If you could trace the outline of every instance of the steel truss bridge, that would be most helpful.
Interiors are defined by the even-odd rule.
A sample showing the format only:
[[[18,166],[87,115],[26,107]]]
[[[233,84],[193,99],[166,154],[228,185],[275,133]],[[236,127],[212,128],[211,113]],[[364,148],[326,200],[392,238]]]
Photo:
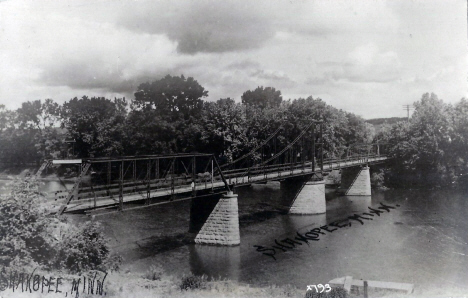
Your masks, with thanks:
[[[286,179],[316,176],[322,179],[330,170],[383,162],[388,158],[382,151],[382,144],[355,144],[348,146],[340,158],[324,158],[323,123],[318,121],[310,121],[293,140],[285,144],[281,127],[249,152],[234,160],[228,162],[226,157],[200,153],[116,157],[112,158],[93,158],[58,160],[46,160],[32,179],[37,179],[49,166],[79,166],[79,174],[71,188],[46,194],[50,200],[54,201],[54,209],[57,213],[85,211],[108,208],[123,210],[125,203],[133,203],[145,206],[160,204],[228,191],[235,187],[271,181],[281,181]]]

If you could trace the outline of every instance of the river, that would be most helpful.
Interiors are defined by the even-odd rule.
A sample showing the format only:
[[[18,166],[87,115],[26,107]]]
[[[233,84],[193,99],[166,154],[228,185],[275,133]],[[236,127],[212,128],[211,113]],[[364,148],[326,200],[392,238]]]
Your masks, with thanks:
[[[373,191],[372,197],[355,197],[337,196],[332,189],[326,189],[327,213],[320,215],[300,216],[287,214],[287,210],[299,186],[274,182],[264,185],[255,185],[236,189],[239,202],[241,244],[236,247],[218,247],[192,244],[193,234],[188,233],[190,222],[190,200],[128,211],[94,216],[92,220],[101,221],[114,249],[125,258],[123,269],[138,272],[144,272],[156,264],[163,267],[165,272],[175,275],[192,274],[226,278],[253,285],[283,285],[290,284],[306,290],[306,285],[324,283],[337,277],[348,276],[358,279],[414,283],[416,293],[468,293],[468,193],[460,190],[401,190]],[[369,211],[368,207],[378,207],[380,203],[397,207],[363,222],[353,221],[352,225],[320,236],[320,241],[312,241],[285,252],[277,252],[274,259],[257,251],[254,245],[271,247],[276,239],[294,238],[297,232],[303,233],[309,230],[355,214],[361,214]],[[92,219],[86,215],[69,215],[79,221]],[[45,188],[52,191],[56,185],[49,181]]]

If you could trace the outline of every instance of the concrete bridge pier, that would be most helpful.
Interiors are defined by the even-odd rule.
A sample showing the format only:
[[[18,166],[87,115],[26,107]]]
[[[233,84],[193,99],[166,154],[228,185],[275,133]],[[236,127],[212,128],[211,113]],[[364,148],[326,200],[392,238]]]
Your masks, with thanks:
[[[355,167],[343,169],[342,170],[341,184],[339,189],[344,195],[349,196],[371,196],[370,170],[368,166],[364,166],[362,167]]]
[[[291,214],[303,214],[305,215],[326,213],[325,188],[325,182],[323,178],[319,180],[313,178],[306,182],[303,186],[298,193],[291,206],[289,212]]]
[[[195,238],[195,243],[200,244],[223,245],[232,246],[240,244],[238,202],[237,195],[231,191],[222,196],[211,213]]]

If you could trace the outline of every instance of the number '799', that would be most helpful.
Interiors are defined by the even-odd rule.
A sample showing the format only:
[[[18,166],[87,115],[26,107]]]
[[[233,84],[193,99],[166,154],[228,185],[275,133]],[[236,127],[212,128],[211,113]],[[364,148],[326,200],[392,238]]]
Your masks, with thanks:
[[[330,288],[329,284],[321,285],[323,284],[319,284],[315,285],[307,285],[307,291],[313,291],[314,288],[317,293],[323,293],[324,291],[328,293],[329,292],[331,291],[331,286]],[[320,288],[320,292],[319,290]]]

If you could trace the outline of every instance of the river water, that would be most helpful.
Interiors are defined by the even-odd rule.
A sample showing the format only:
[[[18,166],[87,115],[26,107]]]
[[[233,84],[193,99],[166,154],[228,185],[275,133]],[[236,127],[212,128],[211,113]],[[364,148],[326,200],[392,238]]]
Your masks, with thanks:
[[[290,284],[306,290],[306,285],[324,283],[337,277],[350,276],[357,279],[413,283],[415,287],[415,294],[428,293],[438,294],[459,293],[468,293],[468,193],[460,190],[398,190],[376,191],[369,197],[357,197],[337,196],[332,188],[326,190],[327,214],[305,216],[287,215],[287,210],[299,188],[298,185],[273,182],[265,185],[255,185],[236,189],[239,203],[241,245],[234,247],[221,247],[192,244],[194,234],[188,232],[190,224],[190,200],[117,213],[97,215],[92,218],[86,215],[71,215],[76,221],[93,220],[102,222],[113,249],[124,257],[124,269],[142,273],[155,265],[162,266],[165,272],[175,275],[192,274],[226,278],[253,285],[283,285]],[[361,223],[352,220],[352,225],[320,235],[320,240],[297,246],[284,252],[277,250],[274,259],[256,250],[255,245],[272,247],[275,239],[295,238],[297,232],[304,233],[310,230],[353,215],[369,212],[368,207],[380,207],[380,203],[397,207]],[[46,188],[54,189],[50,183]]]

